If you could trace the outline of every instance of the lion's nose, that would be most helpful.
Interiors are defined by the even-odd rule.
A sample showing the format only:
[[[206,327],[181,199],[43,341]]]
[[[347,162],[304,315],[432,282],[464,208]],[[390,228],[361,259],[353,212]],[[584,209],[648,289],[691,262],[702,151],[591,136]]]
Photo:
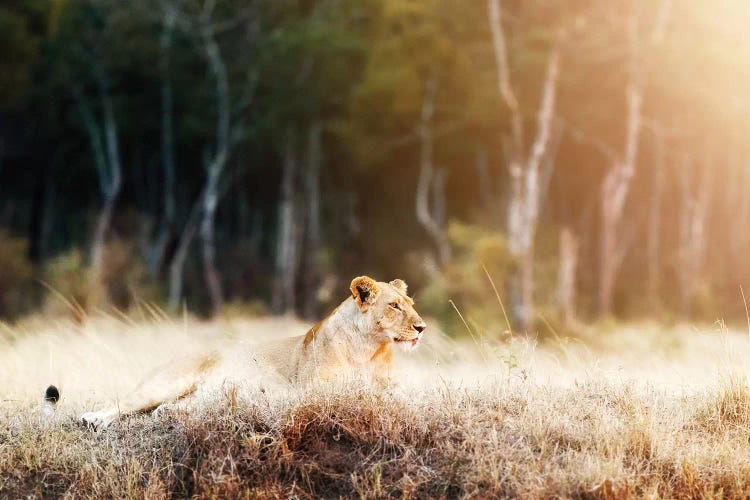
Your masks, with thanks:
[[[422,333],[426,328],[426,324],[417,324],[412,327],[419,333]]]

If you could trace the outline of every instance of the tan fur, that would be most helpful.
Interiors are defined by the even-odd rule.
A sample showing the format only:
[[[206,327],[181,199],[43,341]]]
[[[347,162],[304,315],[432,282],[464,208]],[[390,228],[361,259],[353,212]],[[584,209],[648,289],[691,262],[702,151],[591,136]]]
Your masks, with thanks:
[[[407,286],[401,279],[386,283],[364,276],[353,279],[350,288],[352,295],[323,320],[312,327],[306,334],[259,346],[239,346],[226,353],[212,352],[170,364],[157,370],[115,407],[83,415],[82,420],[92,427],[105,427],[119,416],[151,410],[159,406],[194,394],[215,392],[227,384],[242,385],[261,380],[263,384],[281,384],[302,385],[321,380],[330,380],[346,374],[364,375],[383,385],[389,385],[393,359],[392,346],[398,344],[409,349],[416,348],[426,325],[414,308],[414,302],[407,294]]]

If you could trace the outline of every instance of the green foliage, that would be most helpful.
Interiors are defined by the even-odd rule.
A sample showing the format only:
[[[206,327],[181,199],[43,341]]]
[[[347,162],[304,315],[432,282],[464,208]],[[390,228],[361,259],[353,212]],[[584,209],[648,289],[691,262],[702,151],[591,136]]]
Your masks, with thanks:
[[[28,310],[32,304],[29,301],[33,276],[33,269],[27,257],[28,244],[25,239],[10,235],[6,230],[0,230],[0,315],[7,318],[14,318]]]
[[[507,251],[505,238],[501,233],[490,231],[484,228],[453,221],[450,225],[448,233],[455,253],[453,261],[445,267],[442,273],[434,278],[419,296],[420,307],[430,314],[436,315],[447,327],[447,331],[453,335],[462,335],[467,333],[466,328],[459,314],[463,316],[472,332],[480,330],[483,335],[500,336],[509,329],[503,310],[503,295],[510,269],[511,261]],[[458,313],[451,304],[451,300],[458,310]]]
[[[79,249],[73,249],[50,260],[45,264],[44,275],[44,280],[50,290],[46,297],[44,309],[47,314],[54,316],[69,316],[79,322],[83,320],[90,310],[90,304],[93,299],[88,270],[84,256]]]
[[[471,326],[506,328],[500,305],[481,264],[486,266],[502,299],[511,267],[501,232],[507,198],[508,111],[498,96],[497,67],[485,2],[470,3],[465,0],[216,0],[174,0],[181,13],[167,54],[162,44],[166,3],[149,0],[23,0],[0,4],[0,188],[0,224],[27,238],[31,259],[64,255],[47,266],[62,294],[90,310],[92,294],[85,257],[92,232],[91,213],[100,208],[96,168],[78,99],[87,104],[96,123],[103,121],[103,92],[111,96],[123,172],[123,191],[117,201],[115,220],[126,210],[136,214],[133,232],[116,227],[105,274],[106,303],[127,309],[134,299],[164,288],[172,252],[206,180],[204,159],[212,154],[216,135],[216,92],[199,30],[206,5],[216,5],[210,17],[227,71],[232,117],[232,149],[223,183],[232,193],[220,200],[216,220],[217,259],[228,302],[268,300],[273,283],[283,144],[294,131],[298,177],[294,193],[301,234],[305,214],[305,131],[312,122],[322,125],[321,197],[324,240],[316,270],[322,281],[342,283],[361,272],[408,277],[420,297],[457,332],[466,329],[448,301],[453,299]],[[559,225],[575,226],[581,237],[580,304],[591,313],[597,286],[597,207],[605,171],[620,152],[626,124],[626,86],[631,63],[638,62],[644,81],[644,121],[635,174],[620,238],[632,245],[625,254],[616,297],[618,314],[654,310],[653,299],[643,294],[645,248],[655,130],[663,127],[669,153],[662,219],[662,303],[673,312],[691,309],[697,317],[713,316],[722,304],[736,304],[736,316],[744,316],[736,284],[750,280],[750,269],[741,257],[748,252],[741,185],[747,185],[747,145],[743,135],[747,119],[747,2],[673,2],[663,42],[656,47],[650,37],[661,2],[617,0],[613,3],[533,0],[502,3],[511,83],[519,102],[524,151],[530,151],[537,127],[541,83],[551,44],[562,35],[558,100],[555,111],[563,136],[539,226],[535,267],[537,300],[550,323],[557,324],[553,308],[557,258],[545,238]],[[431,244],[413,214],[420,155],[419,129],[427,81],[437,81],[434,119],[434,166],[446,174],[445,196],[447,217],[464,221],[449,228],[457,257],[422,291],[423,268],[406,264],[402,256],[418,254]],[[681,156],[703,158],[707,147],[717,154],[701,168],[716,168],[716,192],[706,236],[739,235],[709,251],[689,304],[673,298],[680,281],[667,253],[679,246]],[[164,93],[168,83],[174,108],[175,220],[160,270],[145,276],[143,263],[166,216],[163,200],[167,175],[163,169]],[[205,279],[195,245],[188,257],[185,295],[193,309],[205,301]],[[630,19],[636,21],[642,47],[633,62],[628,32]],[[338,300],[338,287],[319,303]]]
[[[145,283],[146,274],[134,244],[130,241],[116,239],[108,243],[104,251],[102,275],[96,280],[85,256],[79,249],[74,249],[50,260],[45,267],[45,281],[50,291],[45,302],[45,312],[52,316],[60,315],[69,316],[78,321],[84,320],[86,316],[99,309],[114,308],[125,313],[139,301],[154,301],[157,296],[154,288]]]
[[[348,135],[357,158],[363,165],[377,165],[388,160],[393,148],[381,146],[402,142],[405,138],[413,135],[419,123],[425,88],[428,80],[434,79],[437,83],[435,127],[454,129],[469,128],[480,129],[497,120],[494,68],[478,63],[482,58],[490,55],[481,9],[466,9],[464,3],[457,0],[444,1],[383,0],[374,29],[369,35],[371,46],[362,78],[355,88],[351,103],[351,121]],[[464,141],[453,142],[454,136],[445,135],[438,146],[450,151],[463,148]],[[456,164],[455,168],[458,173],[461,167]]]
[[[104,287],[104,296],[107,300],[108,305],[122,311],[128,311],[137,301],[142,300],[148,301],[154,298],[154,293],[149,287],[145,286],[146,273],[134,242],[121,239],[114,239],[108,243],[105,249],[102,274],[99,280],[99,286]]]
[[[7,2],[0,6],[0,52],[3,56],[0,60],[0,106],[14,106],[20,104],[30,86],[31,72],[37,56],[40,43],[45,35],[46,25],[45,15],[49,6],[49,0],[25,0],[21,2]]]
[[[246,302],[233,302],[226,305],[222,313],[222,317],[226,319],[239,318],[255,318],[268,316],[270,312],[268,305],[262,301],[256,300]]]

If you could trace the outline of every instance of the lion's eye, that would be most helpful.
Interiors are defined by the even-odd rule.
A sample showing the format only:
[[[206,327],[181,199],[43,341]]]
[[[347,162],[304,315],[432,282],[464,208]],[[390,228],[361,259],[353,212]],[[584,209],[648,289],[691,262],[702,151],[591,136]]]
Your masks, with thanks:
[[[390,306],[391,307],[397,310],[401,310],[401,309],[398,303],[391,303]]]

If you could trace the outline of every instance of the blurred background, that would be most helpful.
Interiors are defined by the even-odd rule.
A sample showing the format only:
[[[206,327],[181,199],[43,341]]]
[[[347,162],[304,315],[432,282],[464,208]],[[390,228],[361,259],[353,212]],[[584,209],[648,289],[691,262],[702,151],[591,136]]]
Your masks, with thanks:
[[[574,331],[577,325],[605,318],[707,321],[745,319],[741,284],[750,284],[750,148],[748,141],[750,118],[750,5],[745,1],[587,0],[3,0],[0,11],[0,315],[7,322],[31,315],[68,315],[79,321],[96,310],[128,312],[146,307],[205,316],[287,314],[314,320],[347,296],[350,278],[368,273],[382,280],[405,278],[423,314],[438,318],[451,334],[477,328],[545,333]]]

